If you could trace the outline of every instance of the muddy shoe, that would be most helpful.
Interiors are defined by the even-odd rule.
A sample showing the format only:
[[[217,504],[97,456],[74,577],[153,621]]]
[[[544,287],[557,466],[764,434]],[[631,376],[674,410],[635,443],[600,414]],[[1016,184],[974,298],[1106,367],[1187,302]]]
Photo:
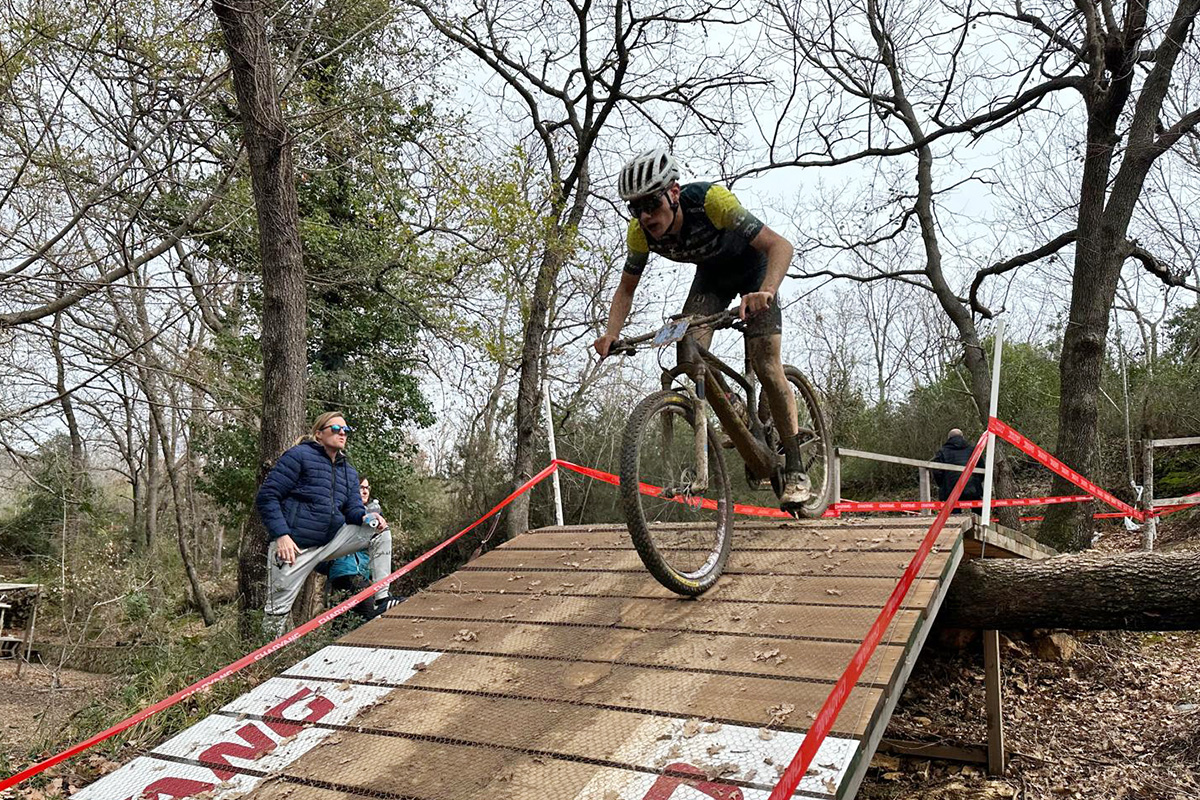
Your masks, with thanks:
[[[781,510],[790,513],[796,512],[812,499],[813,495],[811,481],[805,473],[797,471],[783,473],[783,484],[782,489],[779,493],[780,506]]]

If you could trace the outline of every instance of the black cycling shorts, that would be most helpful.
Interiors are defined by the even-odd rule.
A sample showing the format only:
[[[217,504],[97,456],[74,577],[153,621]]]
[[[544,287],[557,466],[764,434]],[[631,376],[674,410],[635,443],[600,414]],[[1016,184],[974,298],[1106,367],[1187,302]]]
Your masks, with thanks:
[[[705,316],[717,313],[728,308],[736,296],[758,291],[766,275],[766,269],[764,265],[752,273],[743,275],[732,281],[719,279],[709,273],[698,269],[682,310],[685,315]],[[782,318],[780,298],[777,293],[768,309],[748,318],[745,328],[745,336],[750,339],[782,334]]]

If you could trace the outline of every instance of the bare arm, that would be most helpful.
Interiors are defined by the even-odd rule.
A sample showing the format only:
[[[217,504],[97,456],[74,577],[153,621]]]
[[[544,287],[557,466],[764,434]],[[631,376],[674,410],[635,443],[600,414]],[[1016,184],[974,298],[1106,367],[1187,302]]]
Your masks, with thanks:
[[[596,339],[593,346],[596,351],[602,358],[607,356],[611,345],[618,337],[631,308],[637,285],[640,281],[640,275],[636,275],[626,272],[622,272],[621,279],[612,301],[605,332],[602,336]]]
[[[777,292],[790,264],[794,251],[791,243],[765,225],[750,242],[752,247],[767,256],[767,271],[759,290],[743,295],[739,312],[741,318],[766,310],[775,299]]]
[[[768,260],[767,273],[759,290],[770,293],[773,297],[777,292],[787,271],[794,253],[794,249],[792,244],[769,227],[764,225],[760,232],[750,242],[751,246],[758,251],[765,254]]]

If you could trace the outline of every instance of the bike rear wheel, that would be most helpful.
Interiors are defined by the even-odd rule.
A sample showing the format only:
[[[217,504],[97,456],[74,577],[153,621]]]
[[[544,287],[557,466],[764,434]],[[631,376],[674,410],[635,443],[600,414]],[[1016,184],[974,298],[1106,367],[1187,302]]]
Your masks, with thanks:
[[[805,518],[820,517],[828,507],[833,494],[832,477],[832,467],[834,459],[834,447],[831,429],[822,408],[817,392],[802,372],[791,365],[784,365],[784,374],[794,393],[798,417],[798,440],[801,458],[801,468],[810,478],[813,494],[809,502],[792,511],[798,516]],[[777,426],[773,426],[769,435],[770,443],[782,457],[783,453]],[[760,399],[759,415],[762,420],[771,419],[765,393]]]
[[[733,505],[730,483],[721,448],[715,440],[715,428],[702,419],[699,424],[708,424],[707,450],[708,472],[707,486],[699,485],[695,446],[695,414],[693,400],[679,391],[659,391],[638,403],[625,427],[621,451],[620,490],[622,505],[633,542],[646,568],[663,586],[681,595],[696,596],[711,587],[721,575],[729,555],[733,520]],[[647,483],[648,494],[639,490]]]

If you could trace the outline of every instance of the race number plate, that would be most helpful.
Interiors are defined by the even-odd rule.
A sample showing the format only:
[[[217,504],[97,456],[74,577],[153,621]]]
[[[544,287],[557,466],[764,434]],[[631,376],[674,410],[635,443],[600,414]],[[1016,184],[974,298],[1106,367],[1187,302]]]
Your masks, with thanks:
[[[690,318],[686,317],[668,323],[657,332],[652,342],[653,346],[658,347],[662,347],[681,340],[687,331],[690,322]]]

